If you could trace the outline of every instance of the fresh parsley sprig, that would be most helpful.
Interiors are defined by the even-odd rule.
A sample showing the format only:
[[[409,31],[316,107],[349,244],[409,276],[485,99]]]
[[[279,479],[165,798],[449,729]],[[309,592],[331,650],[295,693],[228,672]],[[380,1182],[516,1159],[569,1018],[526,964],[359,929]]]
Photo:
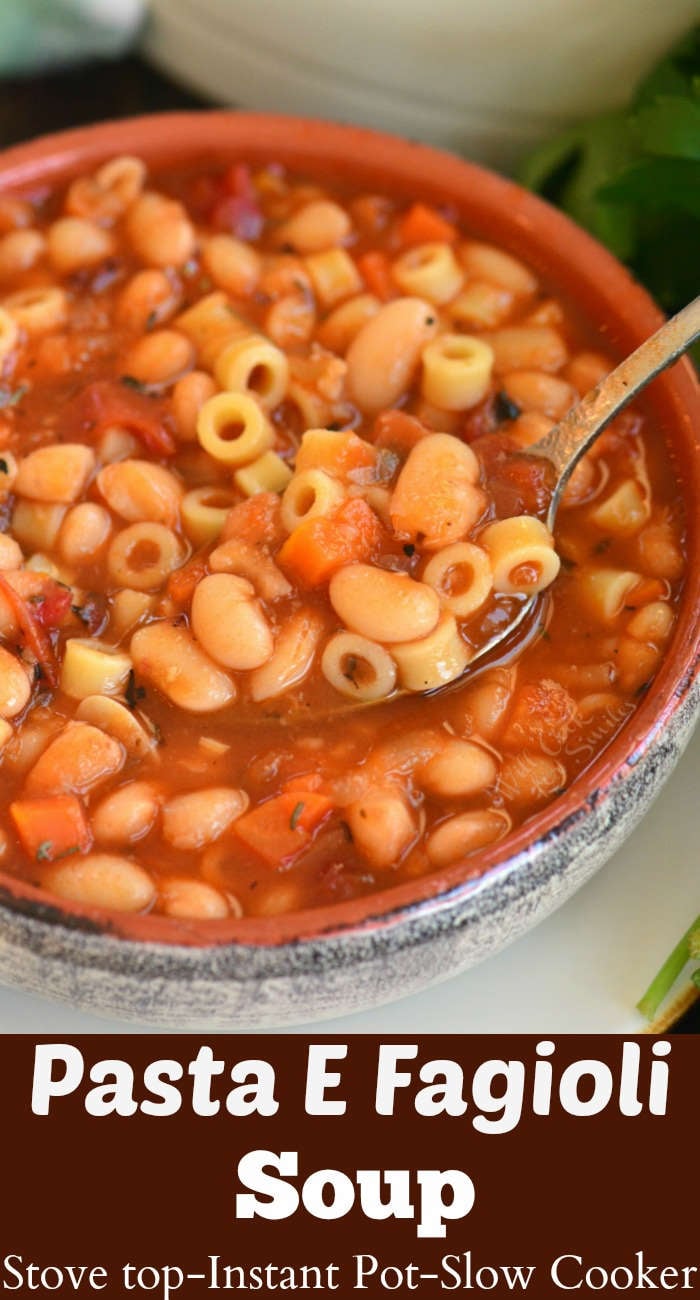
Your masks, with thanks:
[[[520,180],[559,206],[590,231],[628,265],[669,313],[678,310],[700,292],[700,37],[699,25],[643,79],[629,108],[584,121],[539,147],[526,159],[520,171]]]

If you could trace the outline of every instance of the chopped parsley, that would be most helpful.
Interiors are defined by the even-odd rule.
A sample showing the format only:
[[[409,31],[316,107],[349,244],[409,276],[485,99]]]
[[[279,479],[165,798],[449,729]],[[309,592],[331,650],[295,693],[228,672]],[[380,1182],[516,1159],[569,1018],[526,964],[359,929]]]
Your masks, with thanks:
[[[6,460],[0,457],[0,473],[5,474],[9,474],[9,468],[8,464]]]
[[[53,844],[51,840],[46,840],[40,843],[36,851],[36,861],[40,862],[44,861],[51,860],[53,852]]]
[[[290,829],[295,830],[303,813],[305,806],[304,802],[300,800],[293,809],[290,819]]]
[[[17,406],[28,390],[28,385],[21,385],[13,391],[5,388],[0,388],[0,409],[4,409]]]
[[[669,313],[677,311],[697,293],[697,251],[700,228],[699,186],[700,182],[700,100],[697,95],[700,73],[700,25],[696,25],[639,83],[629,105],[577,123],[542,144],[529,156],[520,172],[520,180],[556,204],[608,246],[635,273]]]

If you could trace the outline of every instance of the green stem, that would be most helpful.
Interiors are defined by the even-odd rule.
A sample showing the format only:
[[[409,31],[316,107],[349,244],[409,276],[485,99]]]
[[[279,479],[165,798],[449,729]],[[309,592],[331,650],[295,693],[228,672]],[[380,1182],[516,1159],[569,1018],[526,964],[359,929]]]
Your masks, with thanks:
[[[650,1021],[653,1019],[660,1005],[679,976],[690,957],[690,940],[694,933],[700,929],[700,915],[696,919],[670,954],[637,1005],[638,1010]]]

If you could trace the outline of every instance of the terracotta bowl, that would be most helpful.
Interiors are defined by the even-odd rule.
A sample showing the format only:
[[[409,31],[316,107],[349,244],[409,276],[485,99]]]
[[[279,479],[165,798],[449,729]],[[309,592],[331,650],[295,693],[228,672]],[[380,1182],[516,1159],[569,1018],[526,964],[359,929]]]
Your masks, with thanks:
[[[474,859],[360,900],[279,917],[200,924],[147,916],[126,917],[63,903],[10,877],[0,875],[0,980],[104,1014],[190,1029],[262,1027],[341,1014],[410,993],[468,967],[512,941],[558,907],[604,863],[636,825],[676,763],[690,735],[700,702],[698,628],[700,601],[700,532],[698,528],[700,393],[691,365],[685,360],[654,382],[646,403],[672,449],[688,509],[690,565],[675,633],[655,681],[611,745],[554,804],[481,857],[484,871],[478,880],[468,879]],[[346,176],[362,183],[456,205],[471,231],[523,257],[554,289],[573,302],[614,352],[630,351],[661,323],[660,311],[617,261],[565,217],[507,180],[428,147],[358,128],[272,116],[214,112],[157,116],[100,125],[39,140],[0,155],[0,189],[58,181],[119,152],[137,153],[156,166],[200,157],[237,156],[256,163],[276,159],[307,175]]]

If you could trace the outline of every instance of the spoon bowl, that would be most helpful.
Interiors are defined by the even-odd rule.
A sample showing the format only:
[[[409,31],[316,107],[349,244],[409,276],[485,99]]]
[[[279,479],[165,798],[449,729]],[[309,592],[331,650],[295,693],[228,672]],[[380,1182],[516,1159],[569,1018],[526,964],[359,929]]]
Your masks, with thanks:
[[[565,489],[577,464],[617,415],[659,374],[681,357],[700,337],[700,295],[664,324],[579,401],[544,437],[521,453],[524,459],[539,458],[548,461],[552,471],[552,484],[545,524],[552,533]],[[466,680],[525,647],[538,631],[542,621],[534,618],[535,610],[541,610],[544,593],[537,593],[525,599],[512,619],[492,636],[474,653],[461,674],[444,684],[419,692],[397,689],[391,696],[378,701],[355,701],[343,698],[322,716],[337,716],[367,709],[410,694],[434,698],[460,688]],[[312,710],[294,709],[284,718],[297,724],[302,720],[317,722],[322,715]]]

